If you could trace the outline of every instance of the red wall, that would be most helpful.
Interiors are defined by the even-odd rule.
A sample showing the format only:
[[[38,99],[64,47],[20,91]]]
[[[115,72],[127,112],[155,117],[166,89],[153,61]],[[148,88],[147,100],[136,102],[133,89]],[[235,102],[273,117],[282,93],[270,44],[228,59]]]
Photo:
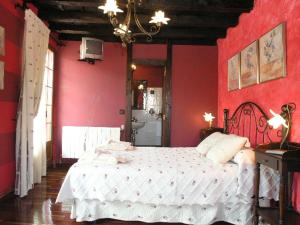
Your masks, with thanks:
[[[300,101],[299,94],[300,80],[299,76],[300,68],[299,52],[300,46],[300,1],[296,0],[256,0],[254,9],[248,14],[241,15],[238,26],[229,30],[225,39],[218,41],[219,59],[218,63],[219,75],[219,83],[218,114],[220,119],[218,124],[221,126],[223,122],[223,109],[228,108],[232,111],[240,104],[245,101],[252,101],[259,104],[267,113],[271,107],[275,112],[280,112],[280,108],[282,104],[290,102],[295,102],[298,108],[293,115],[293,126],[291,132],[291,140],[299,143],[300,129]],[[230,92],[227,91],[227,63],[228,59],[277,25],[282,22],[286,22],[287,58],[287,77],[282,79],[275,80],[245,88],[244,89]],[[300,212],[300,196],[296,197],[300,191],[300,177],[298,177],[298,182],[295,183],[294,201],[297,201],[297,208]]]
[[[126,53],[126,49],[122,48],[120,44],[104,43],[104,61],[98,61],[93,65],[84,62],[78,61],[79,55],[79,48],[80,42],[68,41],[65,47],[60,48],[56,55],[56,63],[55,92],[55,113],[54,146],[56,158],[60,158],[61,146],[61,134],[62,126],[104,126],[119,127],[124,123],[125,115],[119,115],[119,110],[125,108],[125,92],[126,64],[127,60]]]
[[[71,42],[66,42],[66,46],[59,49],[56,56],[55,100],[55,130],[54,138],[55,148],[55,158],[59,159],[61,150],[61,132],[62,126],[66,125],[83,126],[87,125],[94,126],[119,126],[124,123],[126,117],[118,114],[119,109],[125,109],[126,99],[125,92],[126,70],[126,49],[122,48],[120,44],[105,43],[104,50],[104,61],[91,65],[77,60],[79,56],[79,48],[80,42]],[[205,111],[217,113],[217,48],[205,46],[174,46],[173,53],[173,63],[172,74],[173,78],[172,82],[173,102],[171,134],[171,146],[194,146],[198,144],[200,128],[207,126],[202,117]],[[166,45],[153,45],[137,44],[133,46],[133,58],[146,59],[166,59]]]
[[[15,172],[15,152],[16,114],[20,88],[20,84],[22,45],[22,37],[24,21],[23,18],[23,12],[15,9],[14,6],[14,1],[0,1],[0,25],[5,28],[5,56],[0,56],[0,60],[5,62],[5,89],[0,91],[0,178],[0,197],[13,190],[14,186]]]
[[[217,83],[217,59],[218,55],[217,51],[217,47],[211,46],[182,46],[178,45],[173,47],[172,90],[172,104],[171,137],[171,146],[196,146],[199,142],[200,128],[205,128],[209,125],[204,120],[203,116],[204,112],[210,112],[215,116],[217,113],[217,100],[218,96]]]
[[[150,87],[162,87],[163,85],[164,67],[149,66],[137,65],[137,69],[134,71],[133,75],[133,79],[136,80],[147,80],[147,86]]]

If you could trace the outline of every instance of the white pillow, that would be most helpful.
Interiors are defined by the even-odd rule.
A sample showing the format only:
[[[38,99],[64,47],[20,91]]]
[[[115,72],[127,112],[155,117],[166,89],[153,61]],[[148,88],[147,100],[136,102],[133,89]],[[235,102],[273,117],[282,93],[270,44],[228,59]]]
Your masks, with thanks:
[[[243,137],[247,139],[247,141],[245,145],[246,148],[250,148],[251,146],[251,144],[248,138],[247,137]],[[241,137],[242,136],[239,136],[235,134],[229,134],[229,135]]]
[[[208,152],[212,146],[213,146],[220,140],[225,136],[228,136],[225,134],[223,134],[219,132],[214,132],[207,137],[201,142],[199,144],[196,148],[196,152],[197,150],[201,155],[205,156]]]
[[[233,161],[234,162],[240,165],[254,165],[255,163],[255,153],[253,148],[244,148],[241,150],[234,156]]]
[[[244,147],[247,142],[247,138],[234,135],[227,135],[227,136],[223,138],[219,141],[213,146],[212,146],[207,154],[207,158],[208,158],[217,163],[225,163],[232,159],[234,155]]]

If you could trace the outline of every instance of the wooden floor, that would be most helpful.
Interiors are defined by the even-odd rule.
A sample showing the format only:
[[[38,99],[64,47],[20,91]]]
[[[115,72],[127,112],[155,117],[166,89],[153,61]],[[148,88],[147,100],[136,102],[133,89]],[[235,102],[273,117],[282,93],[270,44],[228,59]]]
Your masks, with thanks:
[[[113,220],[101,220],[94,223],[82,222],[84,223],[78,223],[70,219],[70,205],[55,204],[55,200],[59,190],[68,169],[49,169],[47,177],[43,178],[42,183],[35,186],[35,188],[31,191],[27,197],[21,199],[12,195],[4,198],[0,200],[0,225],[27,225],[31,224],[38,225],[45,225],[49,224],[66,225],[75,224],[73,225],[88,224],[115,225],[146,225],[146,223],[138,222],[128,222]],[[218,223],[217,225],[225,225],[225,223]],[[162,223],[157,223],[154,225],[160,224],[164,224]]]

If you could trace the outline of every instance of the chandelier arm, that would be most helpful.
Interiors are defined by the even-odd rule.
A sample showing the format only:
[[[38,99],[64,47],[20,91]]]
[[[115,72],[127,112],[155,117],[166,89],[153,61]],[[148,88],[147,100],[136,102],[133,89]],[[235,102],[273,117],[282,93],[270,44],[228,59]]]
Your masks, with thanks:
[[[124,21],[124,23],[127,27],[129,31],[131,20],[131,8],[130,4],[133,4],[129,1],[131,0],[128,0],[127,7],[127,13],[126,17]]]
[[[140,22],[137,15],[136,10],[135,2],[133,3],[134,7],[133,6],[134,14],[134,18],[137,26],[141,32],[139,33],[132,34],[132,36],[143,36],[145,35],[152,39],[152,35],[154,35],[158,33],[160,29],[156,27],[155,26],[156,30],[153,32],[146,31]]]
[[[108,19],[110,19],[110,22],[114,28],[118,27],[119,23],[117,18],[115,17],[117,16],[112,16]]]
[[[132,34],[132,37],[142,36],[146,36],[151,37],[152,40],[152,36],[155,35],[160,32],[160,27],[156,27],[156,30],[152,32],[145,31],[147,32],[143,33],[145,32],[142,32]]]

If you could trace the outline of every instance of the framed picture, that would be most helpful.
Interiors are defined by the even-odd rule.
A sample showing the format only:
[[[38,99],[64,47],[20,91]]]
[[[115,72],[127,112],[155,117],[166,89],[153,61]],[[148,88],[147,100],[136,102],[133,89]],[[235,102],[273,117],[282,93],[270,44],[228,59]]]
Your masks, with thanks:
[[[228,60],[228,90],[230,91],[234,90],[239,89],[239,85],[240,69],[240,53],[235,54],[233,57]]]
[[[285,24],[280,24],[269,32],[264,35],[259,39],[260,69],[260,82],[263,82],[287,76],[286,75],[286,60],[285,37]]]
[[[240,88],[246,87],[251,85],[256,84],[259,82],[258,69],[259,71],[258,60],[258,43],[259,42],[255,41],[245,48],[241,53],[241,67],[240,84]]]
[[[4,27],[0,26],[0,55],[3,55],[1,56],[5,55],[5,31]]]
[[[4,62],[2,61],[0,61],[0,90],[4,90]]]

